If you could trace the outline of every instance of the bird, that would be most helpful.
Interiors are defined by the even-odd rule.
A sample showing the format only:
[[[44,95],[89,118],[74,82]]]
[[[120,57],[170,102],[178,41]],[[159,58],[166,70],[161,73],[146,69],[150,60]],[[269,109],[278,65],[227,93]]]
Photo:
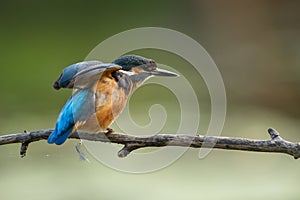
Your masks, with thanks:
[[[88,61],[67,67],[53,85],[54,89],[67,88],[73,88],[75,92],[67,101],[60,113],[56,122],[55,128],[48,138],[48,143],[51,144],[61,145],[66,141],[68,137],[79,129],[90,132],[97,133],[102,131],[109,130],[108,133],[112,132],[109,127],[122,111],[125,106],[129,96],[133,91],[148,79],[154,76],[174,77],[178,76],[176,73],[158,68],[154,60],[135,55],[124,55],[117,59],[112,63],[102,63],[99,61]]]

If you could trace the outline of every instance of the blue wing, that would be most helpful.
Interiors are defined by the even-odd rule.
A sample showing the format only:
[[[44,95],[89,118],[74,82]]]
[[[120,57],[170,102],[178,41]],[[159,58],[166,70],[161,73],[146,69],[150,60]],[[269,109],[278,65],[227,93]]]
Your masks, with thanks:
[[[69,136],[70,135],[75,131],[74,127],[76,123],[85,121],[95,112],[94,103],[94,99],[95,99],[93,90],[88,89],[84,89],[86,90],[80,90],[75,93],[67,102],[61,111],[57,120],[55,129],[54,130],[48,138],[48,143],[52,144],[54,143],[58,145],[63,144]]]
[[[57,80],[55,81],[53,85],[54,89],[58,90],[61,88],[73,88],[74,76],[79,72],[92,66],[98,65],[102,64],[102,62],[94,60],[95,61],[86,61],[73,64],[65,68]]]

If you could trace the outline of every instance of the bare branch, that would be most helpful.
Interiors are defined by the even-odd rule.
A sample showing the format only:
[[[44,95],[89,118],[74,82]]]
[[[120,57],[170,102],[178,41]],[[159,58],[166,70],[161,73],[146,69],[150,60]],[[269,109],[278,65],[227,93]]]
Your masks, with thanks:
[[[127,135],[110,131],[109,134],[104,132],[96,134],[86,133],[81,132],[72,134],[69,138],[103,142],[115,143],[125,145],[118,153],[118,157],[125,157],[133,151],[140,148],[151,147],[178,146],[189,146],[195,148],[213,148],[229,150],[254,151],[259,152],[265,152],[282,153],[290,155],[296,159],[300,157],[300,143],[294,143],[283,139],[276,130],[269,128],[268,131],[271,137],[271,140],[258,140],[242,138],[222,137],[215,136],[189,135],[182,135],[162,134],[147,136],[137,136]],[[15,143],[22,143],[20,153],[22,157],[26,155],[26,153],[29,143],[47,139],[53,130],[37,130],[39,131],[26,132],[18,134],[13,134],[0,136],[0,145],[3,145]]]

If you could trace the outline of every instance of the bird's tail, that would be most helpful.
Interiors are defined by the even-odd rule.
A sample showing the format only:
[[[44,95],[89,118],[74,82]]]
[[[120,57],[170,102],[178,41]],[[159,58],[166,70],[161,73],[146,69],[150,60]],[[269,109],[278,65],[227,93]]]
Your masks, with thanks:
[[[68,129],[65,133],[61,134],[58,134],[57,129],[56,129],[52,132],[48,138],[48,143],[51,144],[55,143],[56,145],[60,145],[64,143],[72,132],[72,129],[74,128],[72,128]]]

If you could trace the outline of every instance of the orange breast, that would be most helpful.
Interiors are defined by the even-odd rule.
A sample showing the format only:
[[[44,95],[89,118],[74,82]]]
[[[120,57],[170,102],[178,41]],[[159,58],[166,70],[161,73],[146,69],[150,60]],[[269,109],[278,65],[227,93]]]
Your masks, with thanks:
[[[97,85],[96,94],[96,115],[98,123],[101,129],[103,130],[107,129],[114,120],[122,111],[125,106],[127,100],[127,96],[126,96],[124,91],[122,88],[118,88],[118,86],[117,82],[113,79],[109,77],[102,77],[99,81]]]

